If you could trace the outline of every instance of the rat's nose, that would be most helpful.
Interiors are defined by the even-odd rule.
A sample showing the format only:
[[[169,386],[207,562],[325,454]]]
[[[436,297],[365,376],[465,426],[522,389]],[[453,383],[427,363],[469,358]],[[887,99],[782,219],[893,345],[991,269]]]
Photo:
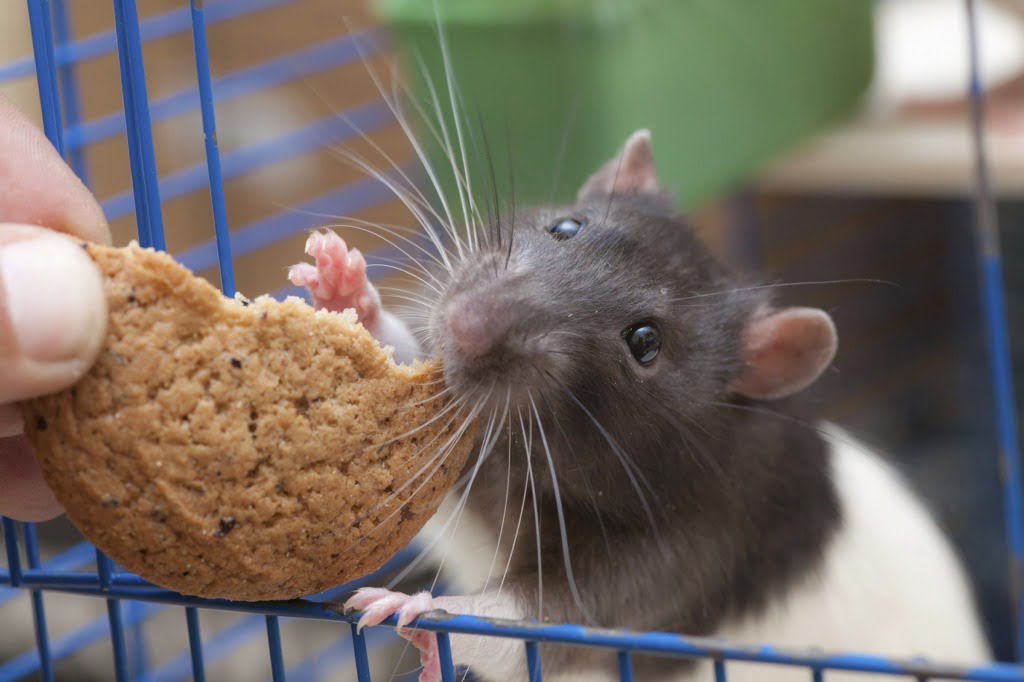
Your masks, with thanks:
[[[486,305],[479,300],[461,297],[451,303],[446,310],[446,321],[450,341],[466,359],[480,359],[492,354],[503,345],[508,334],[510,326],[508,311],[499,310],[503,306]]]

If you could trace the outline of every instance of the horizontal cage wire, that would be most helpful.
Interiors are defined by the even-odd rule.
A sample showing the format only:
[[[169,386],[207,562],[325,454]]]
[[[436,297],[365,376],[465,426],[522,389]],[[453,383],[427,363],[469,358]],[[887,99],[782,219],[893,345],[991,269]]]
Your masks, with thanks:
[[[246,102],[248,97],[362,64],[388,49],[386,36],[376,27],[356,28],[213,76],[208,31],[298,4],[301,0],[219,0],[140,15],[134,0],[112,0],[113,28],[102,28],[75,38],[67,0],[27,0],[32,55],[0,66],[0,84],[35,77],[45,134],[81,178],[94,189],[103,184],[102,207],[111,224],[132,226],[141,245],[170,248],[178,261],[197,273],[217,270],[223,292],[231,297],[237,288],[235,264],[322,224],[325,216],[348,215],[375,209],[394,199],[391,190],[379,179],[351,179],[306,197],[283,209],[229,226],[230,184],[310,154],[394,128],[395,114],[378,94],[364,102],[349,102],[344,111],[297,121],[288,129],[245,141],[222,153],[216,118],[224,108]],[[116,680],[206,680],[206,669],[248,642],[264,639],[270,679],[313,679],[340,663],[351,664],[358,680],[369,680],[373,652],[395,640],[386,628],[356,629],[356,614],[346,614],[333,607],[349,592],[407,564],[419,554],[414,546],[401,551],[377,573],[299,601],[249,603],[188,597],[160,588],[117,566],[84,540],[42,560],[35,524],[2,519],[7,568],[0,569],[0,608],[27,594],[37,646],[0,663],[0,680],[55,679],[55,664],[95,644],[108,643]],[[467,615],[428,615],[415,620],[412,626],[437,633],[444,681],[455,680],[449,635],[468,634],[521,640],[530,680],[542,680],[539,644],[599,647],[617,654],[620,680],[633,680],[633,654],[711,659],[716,682],[728,680],[729,661],[805,667],[808,680],[827,679],[826,671],[837,670],[908,676],[913,679],[1024,680],[1024,672],[1015,665],[993,663],[962,669],[863,653],[827,654],[745,646],[669,633],[604,630],[564,624],[486,620]],[[998,415],[1000,453],[1007,472],[1005,490],[1008,543],[1019,568],[1024,562],[1017,441],[995,219],[985,165],[974,23],[969,38],[973,68],[971,84],[979,181],[977,229],[982,236],[983,291]],[[143,46],[183,36],[191,40],[195,80],[149,96]],[[153,129],[184,117],[192,122],[198,112],[204,160],[160,172]],[[84,99],[82,72],[92,62],[116,59],[124,109],[92,114]],[[297,619],[348,624],[344,637],[336,631],[326,645],[299,661],[287,658],[281,629]],[[170,612],[184,610],[187,646],[159,663],[150,661],[143,627]],[[52,638],[46,611],[74,595],[104,599],[107,613]],[[214,225],[213,237],[180,238],[163,218],[179,200],[206,196],[209,206],[197,222]],[[94,149],[111,144],[129,159],[130,190],[93,175]],[[371,273],[403,260],[404,251],[380,244],[367,253]],[[239,615],[205,638],[199,617],[215,610]],[[279,287],[273,296],[303,295],[296,287]],[[416,171],[411,165],[398,168],[399,174]],[[971,18],[974,1],[965,0]],[[383,623],[393,629],[395,616]]]

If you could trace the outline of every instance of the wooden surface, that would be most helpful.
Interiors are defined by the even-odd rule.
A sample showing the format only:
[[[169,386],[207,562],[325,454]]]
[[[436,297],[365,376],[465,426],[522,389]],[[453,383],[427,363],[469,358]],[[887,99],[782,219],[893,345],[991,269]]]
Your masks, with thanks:
[[[864,116],[817,138],[766,168],[758,175],[757,182],[763,189],[790,192],[840,193],[899,196],[966,196],[973,192],[974,147],[966,117],[942,118],[909,117],[880,120]],[[996,129],[988,133],[985,140],[996,191],[1004,198],[1024,198],[1024,133]]]

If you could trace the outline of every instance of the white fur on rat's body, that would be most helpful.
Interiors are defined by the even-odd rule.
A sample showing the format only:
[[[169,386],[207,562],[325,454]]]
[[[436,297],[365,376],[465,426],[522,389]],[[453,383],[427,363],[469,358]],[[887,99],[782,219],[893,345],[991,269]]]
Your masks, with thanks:
[[[978,664],[991,658],[978,621],[967,579],[952,549],[922,503],[880,457],[834,426],[827,427],[833,476],[841,504],[842,526],[830,541],[820,567],[763,613],[743,621],[727,623],[714,635],[741,644],[767,644],[799,651],[815,647],[831,652],[854,652],[908,658],[922,656],[941,663]],[[471,517],[462,518],[455,533],[441,531],[441,519],[456,506],[451,499],[423,532],[437,541],[432,552],[450,568],[450,579],[468,595],[480,590],[486,581],[497,539]],[[455,662],[468,665],[485,680],[526,680],[523,644],[518,640],[451,636]],[[528,608],[507,596],[490,593],[478,596],[436,598],[433,604],[450,612],[505,618],[522,618]],[[730,682],[806,682],[810,677],[807,668],[733,662],[726,665]],[[559,682],[619,680],[615,672],[586,670],[544,677]],[[685,675],[668,678],[664,681],[714,680],[710,663],[703,663]],[[829,671],[826,676],[829,681],[908,679]]]

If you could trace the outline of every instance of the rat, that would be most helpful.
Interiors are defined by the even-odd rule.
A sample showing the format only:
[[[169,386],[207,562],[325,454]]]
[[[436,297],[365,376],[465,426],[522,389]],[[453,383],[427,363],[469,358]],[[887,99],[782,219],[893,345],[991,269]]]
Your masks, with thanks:
[[[399,632],[421,651],[421,682],[440,680],[435,634],[404,627],[419,615],[439,608],[452,613],[723,637],[739,642],[928,657],[944,662],[977,663],[991,658],[970,589],[958,558],[921,501],[882,458],[835,426],[819,423],[799,395],[829,367],[837,350],[836,326],[822,309],[776,306],[772,289],[731,272],[714,259],[658,182],[648,130],[640,130],[580,188],[575,204],[517,211],[436,273],[425,303],[422,342],[388,310],[367,278],[365,258],[333,233],[314,233],[306,244],[313,261],[290,270],[291,281],[307,286],[318,308],[355,308],[364,325],[402,361],[425,355],[442,358],[448,392],[485,422],[479,456],[467,465],[468,489],[454,495],[445,528],[458,527],[467,542],[440,541],[466,588],[454,596],[409,595],[373,587],[359,589],[345,605],[361,611],[360,627],[398,614]],[[455,634],[451,638],[454,660],[485,681],[527,680],[522,641]],[[541,644],[543,675],[550,680],[618,680],[615,652]],[[634,656],[637,680],[713,680],[710,662]],[[807,669],[730,662],[729,680],[807,680]]]

